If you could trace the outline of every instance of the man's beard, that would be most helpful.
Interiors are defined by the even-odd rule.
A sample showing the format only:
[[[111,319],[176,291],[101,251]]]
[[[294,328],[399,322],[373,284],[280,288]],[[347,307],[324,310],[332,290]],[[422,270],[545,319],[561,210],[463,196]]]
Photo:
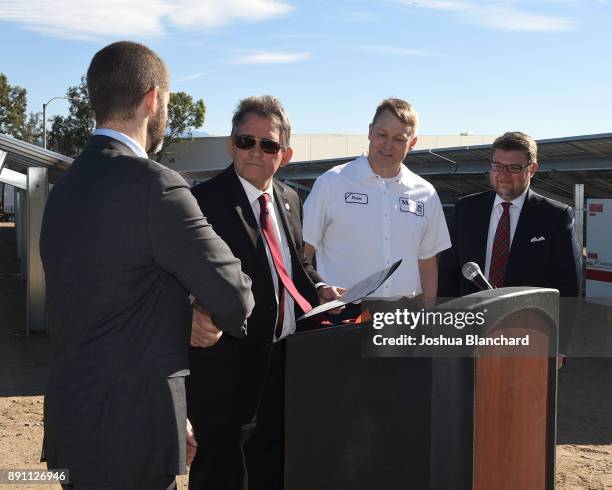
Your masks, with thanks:
[[[164,140],[167,119],[165,116],[165,112],[161,106],[149,121],[147,126],[148,148],[147,152],[150,154],[156,154],[161,150]]]

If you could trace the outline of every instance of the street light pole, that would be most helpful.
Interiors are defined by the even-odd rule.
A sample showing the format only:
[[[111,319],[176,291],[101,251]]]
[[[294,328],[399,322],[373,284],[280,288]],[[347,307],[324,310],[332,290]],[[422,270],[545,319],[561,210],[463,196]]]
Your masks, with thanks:
[[[64,97],[58,96],[50,99],[45,103],[43,103],[43,148],[46,149],[47,147],[47,143],[46,120],[46,109],[50,102],[57,99],[72,100],[77,101],[81,101],[82,99],[78,97]]]

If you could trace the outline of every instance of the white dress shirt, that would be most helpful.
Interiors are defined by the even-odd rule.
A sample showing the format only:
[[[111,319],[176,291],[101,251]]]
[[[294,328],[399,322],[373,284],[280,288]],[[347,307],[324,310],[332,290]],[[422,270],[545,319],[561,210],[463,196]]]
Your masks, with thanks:
[[[289,277],[292,277],[291,255],[287,239],[282,226],[279,221],[277,208],[273,190],[272,181],[269,187],[264,191],[257,188],[238,174],[237,175],[244,189],[255,216],[258,224],[260,224],[260,207],[259,198],[265,191],[270,197],[268,204],[268,209],[273,228],[281,248],[282,258]],[[290,294],[285,289],[284,300],[284,314],[282,332],[280,339],[273,338],[275,342],[296,331],[296,327],[295,322],[294,301]],[[264,237],[264,242],[266,253],[274,284],[277,306],[279,301],[279,279],[267,242]],[[278,317],[278,309],[274,324],[276,324]]]
[[[506,201],[496,194],[491,213],[487,241],[485,265],[485,276],[489,278],[490,267],[493,244],[498,224],[499,221],[503,213],[503,208],[502,203]],[[527,188],[521,195],[514,200],[510,201],[512,205],[509,207],[510,221],[510,248],[521,212],[526,196]]]
[[[106,128],[97,128],[94,133],[94,136],[105,136],[110,137],[119,141],[125,144],[139,157],[145,158],[149,158],[146,152],[142,146],[138,142],[132,138],[122,133],[112,129]]]

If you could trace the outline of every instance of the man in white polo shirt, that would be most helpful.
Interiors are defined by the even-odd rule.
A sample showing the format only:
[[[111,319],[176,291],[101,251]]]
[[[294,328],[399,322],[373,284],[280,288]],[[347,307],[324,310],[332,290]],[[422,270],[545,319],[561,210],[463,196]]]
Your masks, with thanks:
[[[426,305],[434,302],[437,292],[437,254],[451,246],[448,230],[439,198],[432,185],[409,170],[402,163],[417,141],[418,115],[412,106],[404,100],[391,98],[380,102],[369,128],[369,151],[355,160],[332,168],[317,179],[304,207],[304,234],[306,260],[311,261],[316,252],[317,271],[332,284],[349,288],[368,275],[391,265],[399,259],[403,259],[401,266],[374,296],[384,299],[422,296]]]

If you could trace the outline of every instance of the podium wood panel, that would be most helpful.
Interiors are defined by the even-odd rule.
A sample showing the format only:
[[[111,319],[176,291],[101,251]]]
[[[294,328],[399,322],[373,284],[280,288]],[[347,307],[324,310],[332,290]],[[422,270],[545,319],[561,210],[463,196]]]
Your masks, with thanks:
[[[490,333],[489,337],[498,337],[502,332],[506,336],[517,336],[530,335],[530,349],[538,353],[537,357],[504,357],[504,347],[478,347],[475,377],[474,450],[474,490],[541,490],[548,487],[551,463],[547,447],[550,417],[555,417],[554,406],[550,404],[550,370],[554,365],[547,356],[549,349],[550,335],[549,326],[539,314],[528,311],[522,311],[508,317]]]

